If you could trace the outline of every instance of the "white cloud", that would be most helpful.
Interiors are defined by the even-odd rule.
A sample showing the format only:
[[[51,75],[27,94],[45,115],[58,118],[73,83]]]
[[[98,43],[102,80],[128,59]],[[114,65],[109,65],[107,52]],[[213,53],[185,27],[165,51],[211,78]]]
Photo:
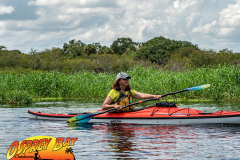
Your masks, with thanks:
[[[240,1],[236,1],[236,4],[230,4],[228,5],[219,12],[219,16],[216,19],[209,23],[200,25],[193,28],[192,31],[192,32],[197,33],[201,33],[205,36],[211,37],[214,38],[218,37],[221,40],[226,39],[228,36],[228,39],[231,43],[231,39],[229,39],[232,35],[237,36],[233,33],[240,34],[234,31],[240,26]],[[223,43],[226,44],[226,42]]]
[[[228,7],[224,9],[219,13],[219,17],[220,25],[224,27],[239,27],[240,25],[240,1],[238,0],[236,4],[229,4]]]
[[[10,6],[0,5],[0,15],[6,14],[10,14],[14,12],[15,11],[14,7]]]
[[[234,30],[236,29],[233,28],[220,28],[218,34],[217,32],[218,36],[222,37],[231,36],[232,35]]]
[[[63,2],[62,0],[35,0],[37,1],[32,1],[28,2],[28,6],[29,5],[44,6],[53,5],[59,4]]]
[[[186,20],[186,24],[187,28],[190,28],[197,25],[195,24],[198,24],[198,20],[201,18],[201,14],[198,12],[193,12],[188,16],[187,16]]]
[[[240,0],[235,1],[231,0],[227,1],[205,0],[166,0],[162,1],[156,0],[120,0],[72,0],[68,1],[64,0],[32,0],[27,3],[29,8],[35,8],[37,19],[26,20],[14,19],[0,20],[0,36],[1,34],[0,44],[4,45],[9,49],[22,49],[25,53],[32,48],[36,49],[56,47],[62,47],[62,45],[72,39],[80,40],[86,44],[98,42],[102,45],[110,46],[113,41],[120,37],[128,37],[138,42],[144,42],[155,37],[163,36],[171,39],[189,41],[200,46],[201,48],[208,47],[216,49],[229,48],[240,52],[240,48],[238,44],[233,43],[240,34],[238,30],[240,23]],[[12,13],[16,10],[13,8],[11,12]],[[4,14],[8,13],[5,10]]]
[[[72,0],[68,1],[64,0],[35,0],[37,1],[32,1],[28,2],[28,5],[31,6],[37,6],[42,7],[42,6],[51,8],[55,8],[57,6],[64,6],[65,8],[72,7],[84,8],[101,7],[106,7],[114,5],[114,1],[104,0]]]
[[[192,7],[193,7],[197,4],[198,4],[197,0],[177,0],[173,2],[173,5],[170,5],[165,11],[166,13],[177,14],[182,13],[180,12],[185,12]]]
[[[192,29],[194,30],[191,31],[201,33],[207,35],[205,34],[211,35],[212,34],[216,34],[218,29],[218,28],[215,27],[216,23],[216,21],[213,21],[213,22],[206,24],[203,26],[196,27]]]
[[[50,36],[45,34],[43,34],[36,38],[37,41],[48,40],[50,39]]]

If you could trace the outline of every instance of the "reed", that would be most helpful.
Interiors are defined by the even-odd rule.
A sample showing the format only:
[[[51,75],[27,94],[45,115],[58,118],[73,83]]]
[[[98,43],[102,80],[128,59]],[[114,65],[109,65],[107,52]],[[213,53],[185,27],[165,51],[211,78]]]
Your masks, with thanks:
[[[112,82],[115,80],[116,74],[108,73],[97,73],[85,71],[77,73],[64,74],[59,72],[51,71],[53,72],[34,72],[17,74],[13,72],[1,73],[0,76],[0,90],[2,91],[0,94],[0,103],[23,103],[25,104],[41,100],[42,98],[53,99],[83,99],[93,101],[103,101],[107,95],[111,88]],[[203,68],[188,70],[183,72],[179,72],[159,70],[137,66],[126,72],[133,77],[130,81],[130,85],[134,90],[145,93],[158,94],[163,94],[181,90],[190,87],[206,84],[211,84],[210,88],[198,91],[192,91],[178,94],[166,97],[175,100],[213,100],[218,101],[225,100],[229,101],[240,100],[240,65],[236,66],[223,66],[219,65],[214,68]]]

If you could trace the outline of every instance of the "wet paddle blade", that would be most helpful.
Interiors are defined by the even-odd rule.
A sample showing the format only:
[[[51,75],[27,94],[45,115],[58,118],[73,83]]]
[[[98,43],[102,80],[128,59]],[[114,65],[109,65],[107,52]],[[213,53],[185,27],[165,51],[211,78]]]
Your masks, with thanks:
[[[80,115],[70,118],[69,120],[68,118],[68,123],[72,123],[76,122],[81,123],[86,123],[95,115],[91,113],[89,114]]]
[[[187,91],[194,90],[199,90],[204,89],[210,87],[210,84],[204,84],[206,85],[202,85],[194,87],[183,89]]]

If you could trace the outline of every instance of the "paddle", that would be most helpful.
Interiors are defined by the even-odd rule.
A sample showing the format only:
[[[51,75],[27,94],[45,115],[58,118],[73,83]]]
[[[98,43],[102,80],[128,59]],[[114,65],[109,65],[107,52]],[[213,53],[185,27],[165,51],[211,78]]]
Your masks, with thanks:
[[[71,123],[77,122],[80,123],[85,123],[89,121],[92,117],[98,115],[108,112],[116,110],[117,109],[113,108],[108,110],[100,112],[94,112],[89,114],[79,115],[71,118],[66,122]],[[211,85],[209,84],[204,84],[206,85],[194,86],[196,87],[187,88],[183,90],[175,92],[165,94],[160,97],[164,97],[166,96],[175,94],[187,91],[191,91],[204,89],[209,87]],[[140,104],[144,102],[150,101],[157,100],[157,98],[151,98],[153,99],[148,99],[134,103],[127,105],[123,107],[122,108],[122,109],[133,105]]]

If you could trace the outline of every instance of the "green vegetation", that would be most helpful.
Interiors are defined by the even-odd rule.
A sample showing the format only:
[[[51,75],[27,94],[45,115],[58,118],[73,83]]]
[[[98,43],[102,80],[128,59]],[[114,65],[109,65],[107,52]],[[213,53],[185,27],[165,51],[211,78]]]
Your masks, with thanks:
[[[0,73],[0,88],[2,92],[0,96],[0,103],[29,103],[37,101],[41,98],[47,98],[49,97],[57,99],[82,99],[98,101],[103,101],[110,90],[112,83],[115,79],[116,74],[102,73],[97,74],[93,72],[83,71],[84,72],[64,74],[56,71],[48,72],[34,72],[18,74],[14,72],[4,73]],[[190,70],[183,72],[178,72],[159,70],[137,66],[126,72],[133,77],[130,81],[131,87],[136,90],[142,92],[156,94],[162,94],[181,90],[190,87],[206,84],[211,84],[212,86],[207,89],[199,91],[194,91],[182,93],[166,97],[177,100],[199,99],[204,100],[240,100],[240,65],[235,67],[231,66],[222,66],[220,65],[215,68],[202,68],[194,70]]]
[[[182,48],[191,47],[195,49],[195,50],[199,50],[198,49],[197,45],[194,45],[189,42],[183,41],[178,41],[166,39],[163,37],[155,37],[154,39],[150,40],[145,43],[143,43],[141,48],[137,51],[137,56],[135,56],[139,59],[147,59],[151,61],[151,62],[155,62],[159,64],[159,65],[163,64],[165,65],[171,56],[174,52],[174,51],[178,52],[178,49]]]
[[[85,71],[89,71],[115,73],[130,70],[137,65],[141,65],[146,67],[150,66],[155,69],[160,69],[178,71],[185,71],[189,69],[221,65],[236,65],[240,64],[240,53],[234,53],[230,50],[224,49],[217,52],[213,50],[201,50],[195,45],[190,42],[184,41],[178,41],[167,39],[163,37],[156,37],[144,43],[134,42],[129,38],[119,38],[113,42],[110,48],[105,46],[101,46],[100,43],[86,44],[79,40],[70,40],[69,43],[64,43],[62,48],[58,48],[46,49],[42,51],[38,51],[33,49],[27,55],[17,50],[8,51],[5,46],[0,46],[0,69],[3,71],[14,70],[20,72],[26,69],[46,71],[56,71],[64,73],[69,73]]]
[[[131,85],[137,91],[155,94],[162,94],[180,90],[186,88],[209,83],[212,87],[203,91],[191,92],[174,95],[167,98],[178,100],[240,100],[239,88],[240,82],[239,74],[240,64],[240,53],[235,53],[229,49],[224,49],[217,52],[213,50],[200,50],[198,46],[186,41],[178,41],[167,39],[163,37],[156,37],[146,42],[134,42],[129,38],[119,38],[113,42],[110,47],[100,45],[100,43],[86,44],[79,40],[70,40],[69,43],[64,43],[62,48],[53,48],[40,51],[32,49],[28,54],[22,53],[17,50],[9,50],[4,46],[0,46],[0,103],[21,103],[26,104],[47,99],[82,99],[103,101],[110,89],[111,85],[115,78],[116,73],[124,71],[128,73],[132,76]]]

